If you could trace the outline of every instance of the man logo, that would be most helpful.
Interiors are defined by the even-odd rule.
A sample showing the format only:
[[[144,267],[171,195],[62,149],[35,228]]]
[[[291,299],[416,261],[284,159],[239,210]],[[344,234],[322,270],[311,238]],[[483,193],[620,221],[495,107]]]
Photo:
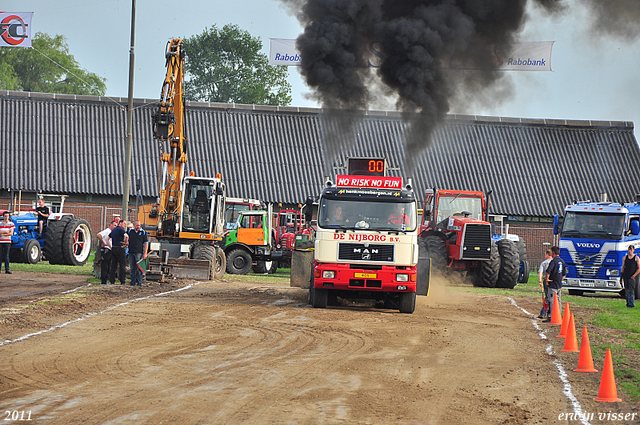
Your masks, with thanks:
[[[370,260],[371,258],[371,254],[367,253],[363,253],[362,256],[362,260]]]
[[[18,15],[11,15],[4,18],[0,24],[0,36],[7,44],[16,46],[22,43],[28,37],[27,26],[28,26]]]

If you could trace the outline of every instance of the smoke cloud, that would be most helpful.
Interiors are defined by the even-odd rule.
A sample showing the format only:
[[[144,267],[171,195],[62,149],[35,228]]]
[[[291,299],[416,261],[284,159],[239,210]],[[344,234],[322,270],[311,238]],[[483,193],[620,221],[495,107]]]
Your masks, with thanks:
[[[411,159],[429,145],[434,130],[448,113],[452,99],[470,98],[494,88],[497,97],[510,95],[509,86],[496,84],[505,74],[491,70],[496,52],[509,53],[527,19],[525,10],[530,2],[550,14],[560,14],[568,9],[566,0],[282,0],[298,18],[305,30],[297,39],[297,47],[302,59],[300,70],[306,82],[314,91],[314,96],[329,113],[332,124],[325,142],[329,153],[334,154],[353,138],[353,125],[377,98],[373,80],[381,81],[397,98],[396,107],[409,125],[405,153],[405,166],[408,171],[413,167]],[[593,10],[594,24],[601,31],[627,38],[637,37],[639,29],[640,7],[638,0],[580,0]],[[367,67],[366,58],[370,56],[373,41],[381,62],[378,68]],[[353,111],[345,115],[344,110]]]

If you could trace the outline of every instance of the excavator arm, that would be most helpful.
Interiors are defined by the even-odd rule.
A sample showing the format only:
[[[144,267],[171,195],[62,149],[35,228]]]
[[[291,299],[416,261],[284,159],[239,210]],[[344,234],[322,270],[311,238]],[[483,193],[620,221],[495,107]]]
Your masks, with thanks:
[[[159,233],[168,236],[174,235],[177,231],[176,225],[180,216],[180,207],[182,200],[181,184],[184,178],[185,166],[187,159],[187,146],[184,129],[183,71],[185,56],[181,39],[171,39],[166,52],[166,76],[162,86],[161,99],[156,112],[153,117],[153,127],[154,137],[160,144],[160,167],[158,213],[160,221]]]

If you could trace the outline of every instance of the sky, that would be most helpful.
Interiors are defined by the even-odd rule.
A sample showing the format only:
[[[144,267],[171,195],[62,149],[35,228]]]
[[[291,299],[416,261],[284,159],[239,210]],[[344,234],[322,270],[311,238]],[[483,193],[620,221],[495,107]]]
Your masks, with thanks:
[[[520,41],[554,41],[551,63],[552,72],[508,72],[505,78],[510,80],[513,91],[499,103],[480,102],[464,105],[452,105],[450,113],[509,117],[619,121],[633,121],[636,127],[640,125],[640,85],[638,69],[640,65],[640,39],[629,42],[594,33],[589,13],[580,0],[568,0],[570,8],[563,15],[550,18],[534,7],[530,9],[530,17],[520,37]],[[268,54],[269,38],[296,38],[302,31],[302,27],[280,2],[272,0],[244,0],[240,2],[212,0],[183,0],[176,2],[165,0],[136,0],[134,98],[158,99],[165,74],[164,57],[166,43],[172,38],[185,38],[198,34],[213,25],[235,24],[263,41],[264,54]],[[107,79],[107,96],[127,98],[128,92],[129,56],[132,0],[22,0],[1,2],[0,9],[7,12],[34,12],[31,31],[65,35],[71,53],[83,68]],[[290,67],[288,80],[292,85],[292,107],[321,107],[309,96],[310,91],[295,67]],[[375,109],[390,109],[392,102]]]

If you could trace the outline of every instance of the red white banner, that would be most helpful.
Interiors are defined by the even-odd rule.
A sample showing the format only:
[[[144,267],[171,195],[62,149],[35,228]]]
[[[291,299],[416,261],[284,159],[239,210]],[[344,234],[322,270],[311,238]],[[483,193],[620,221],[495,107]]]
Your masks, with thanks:
[[[31,21],[33,12],[0,12],[0,47],[31,47]]]
[[[402,189],[402,177],[390,177],[368,176],[341,175],[337,175],[337,180],[336,185],[339,187],[355,187],[364,188],[387,189]]]

